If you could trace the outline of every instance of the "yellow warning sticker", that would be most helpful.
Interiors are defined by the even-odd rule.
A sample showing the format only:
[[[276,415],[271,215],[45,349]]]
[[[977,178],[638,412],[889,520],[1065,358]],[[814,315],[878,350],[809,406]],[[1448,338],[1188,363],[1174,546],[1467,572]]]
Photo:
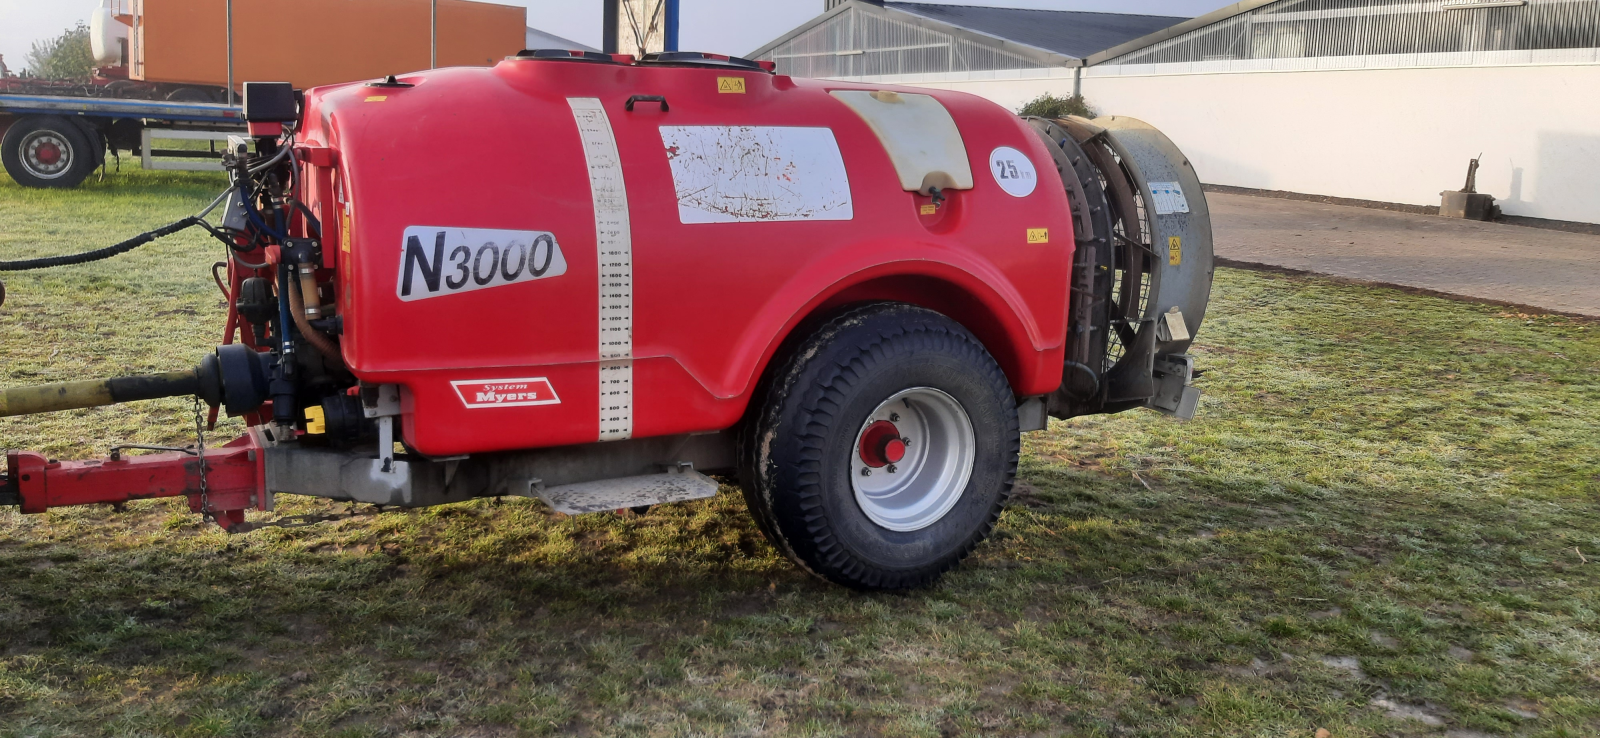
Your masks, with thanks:
[[[746,92],[745,79],[741,77],[718,77],[718,93],[730,93],[743,94]]]
[[[1168,238],[1169,260],[1169,264],[1175,266],[1181,264],[1181,237],[1176,236],[1172,236]]]
[[[1048,234],[1048,229],[1044,228],[1031,228],[1027,230],[1027,242],[1030,244],[1041,244],[1048,243],[1049,239]]]
[[[365,102],[370,103],[378,102],[382,102],[387,100],[387,96],[381,95],[374,96],[369,96],[365,98]]]
[[[340,250],[344,253],[348,254],[351,250],[351,220],[349,209],[345,208],[342,212],[341,216],[340,231]]]
[[[937,206],[931,203],[920,205],[920,214],[925,216],[930,215],[935,215],[937,212]]]

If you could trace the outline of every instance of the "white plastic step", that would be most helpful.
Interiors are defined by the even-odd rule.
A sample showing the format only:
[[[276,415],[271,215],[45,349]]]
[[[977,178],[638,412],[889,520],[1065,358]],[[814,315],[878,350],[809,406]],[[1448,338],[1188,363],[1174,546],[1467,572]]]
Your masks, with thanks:
[[[541,499],[557,511],[573,515],[715,497],[719,486],[717,482],[686,465],[663,473],[570,484],[546,488],[536,486],[535,491]]]

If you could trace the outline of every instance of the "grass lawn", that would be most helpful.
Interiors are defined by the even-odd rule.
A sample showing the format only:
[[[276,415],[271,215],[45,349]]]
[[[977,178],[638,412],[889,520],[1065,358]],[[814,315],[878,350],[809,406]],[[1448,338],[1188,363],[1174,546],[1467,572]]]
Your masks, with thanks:
[[[993,735],[1240,736],[1594,736],[1600,733],[1600,337],[1596,324],[1314,279],[1222,270],[1196,352],[1206,373],[1200,418],[1184,425],[1145,411],[1071,422],[1026,437],[1018,494],[991,541],[937,587],[904,595],[863,595],[815,582],[788,565],[759,535],[736,492],[634,515],[562,517],[531,500],[486,501],[227,537],[172,500],[24,515],[0,509],[0,736],[759,735]],[[96,265],[5,276],[11,297],[0,311],[0,384],[13,385],[190,366],[218,339],[223,303],[206,269],[221,253],[200,235],[184,235]],[[0,177],[0,259],[106,245],[196,210],[222,185],[218,176],[138,172],[69,193],[25,191]],[[189,442],[190,406],[177,399],[0,422],[0,446],[42,449],[65,458],[102,453],[113,441]],[[341,506],[281,498],[280,512],[335,511]]]

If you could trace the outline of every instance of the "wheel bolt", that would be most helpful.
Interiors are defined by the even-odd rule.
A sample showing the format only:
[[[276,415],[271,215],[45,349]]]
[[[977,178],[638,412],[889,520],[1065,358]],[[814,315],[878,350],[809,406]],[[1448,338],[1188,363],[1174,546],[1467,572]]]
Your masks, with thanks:
[[[897,413],[891,413],[888,419],[892,422],[898,422],[900,418]]]
[[[897,470],[895,464],[889,464],[886,468],[887,472],[893,474],[891,473],[896,473]]]
[[[902,443],[908,447],[911,443],[911,439],[908,437],[902,437]]]
[[[862,476],[871,476],[871,469],[863,467],[860,472]]]

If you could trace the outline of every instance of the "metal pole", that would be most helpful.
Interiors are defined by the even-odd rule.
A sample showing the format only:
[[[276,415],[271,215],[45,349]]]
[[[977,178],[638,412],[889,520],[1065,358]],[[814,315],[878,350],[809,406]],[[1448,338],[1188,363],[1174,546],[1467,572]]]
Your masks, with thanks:
[[[231,106],[235,104],[234,53],[233,4],[233,0],[226,0],[227,74],[228,81],[227,104]]]
[[[665,0],[664,41],[664,51],[670,52],[679,50],[679,12],[680,0]]]
[[[619,53],[619,38],[620,0],[603,0],[603,27],[602,49],[604,53],[611,54]]]
[[[438,47],[438,0],[431,0],[431,43],[430,68],[438,68],[438,63],[437,51]]]

